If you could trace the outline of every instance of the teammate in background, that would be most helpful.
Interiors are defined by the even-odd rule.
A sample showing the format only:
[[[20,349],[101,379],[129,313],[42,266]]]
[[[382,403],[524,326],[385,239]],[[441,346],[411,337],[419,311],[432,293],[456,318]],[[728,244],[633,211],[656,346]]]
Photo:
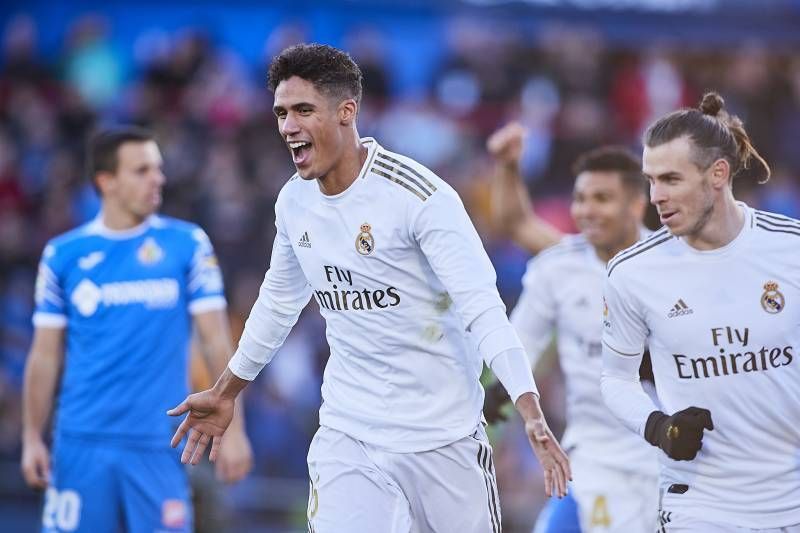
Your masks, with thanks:
[[[800,221],[751,208],[733,198],[732,180],[746,170],[763,184],[770,176],[769,167],[752,146],[740,120],[723,110],[723,100],[715,93],[707,93],[698,109],[685,109],[668,114],[650,126],[644,136],[643,170],[650,182],[650,198],[666,228],[619,254],[609,263],[605,289],[602,392],[607,404],[623,423],[660,449],[661,532],[800,532],[800,360]],[[644,343],[648,343],[662,412],[640,388],[637,372]]]
[[[571,212],[580,234],[565,236],[534,213],[520,176],[519,166],[525,131],[521,125],[513,123],[499,130],[489,139],[487,147],[497,161],[493,185],[493,213],[500,226],[521,245],[537,256],[529,262],[523,282],[523,292],[510,317],[534,366],[556,333],[558,352],[567,390],[567,426],[562,442],[569,454],[574,477],[571,494],[578,507],[565,500],[550,502],[537,523],[536,531],[565,533],[578,531],[628,533],[651,532],[656,526],[657,490],[657,458],[650,447],[616,420],[603,403],[600,387],[602,326],[597,319],[597,311],[602,308],[602,289],[607,262],[614,254],[639,240],[647,232],[642,225],[646,205],[645,184],[639,159],[627,150],[619,147],[603,147],[585,153],[573,164],[575,179]],[[487,393],[487,398],[497,398],[496,384]],[[487,402],[487,417],[499,408]]]
[[[100,132],[89,144],[90,175],[101,196],[102,208],[96,219],[50,241],[44,250],[36,286],[35,334],[26,367],[23,394],[23,437],[22,472],[29,486],[46,490],[42,531],[192,531],[187,475],[176,452],[165,445],[175,426],[163,412],[187,394],[189,340],[193,324],[212,368],[219,373],[225,367],[232,347],[225,307],[222,279],[209,239],[197,225],[157,215],[164,180],[160,150],[149,132],[130,126]],[[239,414],[220,451],[219,475],[230,482],[247,474],[253,458]],[[43,437],[58,389],[52,458]]]
[[[310,494],[308,512],[309,528],[316,533],[366,531],[498,532],[502,525],[490,446],[480,420],[484,394],[478,379],[485,361],[508,390],[524,420],[531,445],[544,468],[546,493],[564,496],[570,472],[567,459],[543,419],[533,378],[520,342],[506,316],[496,288],[494,270],[456,192],[431,171],[407,157],[385,150],[372,138],[359,138],[356,122],[362,90],[360,69],[346,53],[328,46],[313,44],[289,47],[272,61],[269,78],[279,128],[298,171],[284,186],[276,203],[276,233],[270,265],[236,353],[213,389],[187,397],[171,414],[189,413],[174,436],[173,446],[192,428],[182,459],[196,464],[212,438],[211,459],[232,415],[233,399],[271,359],[313,294],[326,321],[331,354],[324,375],[320,427],[309,449]]]

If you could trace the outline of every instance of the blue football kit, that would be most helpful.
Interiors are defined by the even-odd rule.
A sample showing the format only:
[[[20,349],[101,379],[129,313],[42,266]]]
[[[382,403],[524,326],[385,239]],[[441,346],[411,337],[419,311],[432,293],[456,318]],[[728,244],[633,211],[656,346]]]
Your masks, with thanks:
[[[65,354],[55,413],[51,481],[45,497],[43,532],[115,532],[192,531],[192,517],[187,476],[176,451],[168,446],[177,424],[165,411],[181,402],[189,392],[188,358],[192,315],[225,308],[222,278],[209,238],[197,225],[155,214],[131,230],[113,231],[105,227],[99,218],[51,240],[44,250],[37,277],[34,326],[65,328]]]
[[[581,533],[577,502],[570,491],[564,498],[550,498],[540,513],[534,528],[533,533]]]

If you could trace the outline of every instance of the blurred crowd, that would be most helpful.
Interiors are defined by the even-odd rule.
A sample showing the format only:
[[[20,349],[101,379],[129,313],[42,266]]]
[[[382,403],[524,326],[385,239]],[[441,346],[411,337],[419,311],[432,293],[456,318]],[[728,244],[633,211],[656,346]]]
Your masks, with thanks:
[[[234,334],[238,336],[268,264],[274,229],[274,200],[293,170],[290,157],[277,132],[265,79],[269,58],[285,46],[315,37],[300,25],[278,26],[264,45],[263,63],[246,62],[240,53],[197,28],[168,33],[143,30],[131,45],[134,62],[122,61],[110,38],[114,30],[110,21],[93,14],[73,20],[57,57],[41,55],[37,22],[20,14],[3,27],[0,75],[0,439],[0,459],[16,461],[19,453],[20,397],[23,370],[32,332],[33,285],[38,260],[46,239],[95,217],[99,202],[83,170],[85,141],[92,129],[112,123],[137,123],[155,130],[165,159],[164,213],[199,222],[211,237],[223,268]],[[516,117],[530,129],[524,154],[524,173],[540,214],[569,231],[570,165],[578,153],[601,144],[616,143],[639,149],[640,134],[651,119],[681,106],[694,105],[703,91],[712,88],[723,94],[729,108],[743,119],[757,149],[773,166],[773,180],[761,188],[740,177],[736,195],[753,205],[793,216],[800,216],[800,151],[793,145],[800,136],[800,56],[750,40],[730,48],[614,47],[597,31],[554,25],[534,35],[499,31],[468,19],[445,23],[446,50],[434,76],[421,80],[424,91],[404,92],[392,73],[415,58],[388,54],[384,35],[376,28],[355,26],[338,45],[350,51],[364,72],[364,100],[359,119],[360,133],[428,165],[460,191],[496,267],[502,295],[510,306],[517,296],[527,256],[491,229],[488,215],[491,162],[484,149],[485,138],[497,127]],[[312,308],[306,311],[280,354],[247,392],[247,423],[256,458],[255,476],[305,479],[307,443],[316,428],[321,374],[328,354],[321,319]],[[530,524],[543,498],[537,466],[517,423],[496,429],[498,475],[508,524]],[[560,426],[561,383],[556,373],[540,381],[554,426]]]

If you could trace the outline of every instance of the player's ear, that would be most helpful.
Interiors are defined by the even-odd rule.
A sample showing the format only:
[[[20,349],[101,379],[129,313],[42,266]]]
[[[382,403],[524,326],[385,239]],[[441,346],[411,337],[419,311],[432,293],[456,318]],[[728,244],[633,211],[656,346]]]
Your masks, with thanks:
[[[712,184],[715,188],[719,188],[725,185],[729,184],[731,176],[731,170],[729,162],[725,158],[721,158],[714,161],[709,169]]]
[[[338,112],[339,120],[342,125],[349,125],[355,122],[358,108],[358,105],[354,99],[346,99],[339,104]]]
[[[107,171],[100,171],[95,174],[94,181],[97,190],[101,197],[106,195],[113,190],[116,184],[115,174]]]

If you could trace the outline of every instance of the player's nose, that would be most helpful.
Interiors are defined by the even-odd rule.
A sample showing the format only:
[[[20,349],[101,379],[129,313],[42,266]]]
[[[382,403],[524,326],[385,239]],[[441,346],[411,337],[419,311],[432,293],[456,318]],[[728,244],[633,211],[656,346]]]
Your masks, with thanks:
[[[158,170],[153,173],[153,178],[152,178],[156,186],[160,187],[164,185],[166,178],[164,174],[161,170]]]
[[[294,117],[292,113],[288,113],[285,118],[280,125],[280,130],[285,139],[294,134],[299,133],[300,130],[298,121]]]
[[[657,205],[662,203],[666,201],[666,195],[664,189],[656,183],[650,184],[650,203],[653,205]]]

